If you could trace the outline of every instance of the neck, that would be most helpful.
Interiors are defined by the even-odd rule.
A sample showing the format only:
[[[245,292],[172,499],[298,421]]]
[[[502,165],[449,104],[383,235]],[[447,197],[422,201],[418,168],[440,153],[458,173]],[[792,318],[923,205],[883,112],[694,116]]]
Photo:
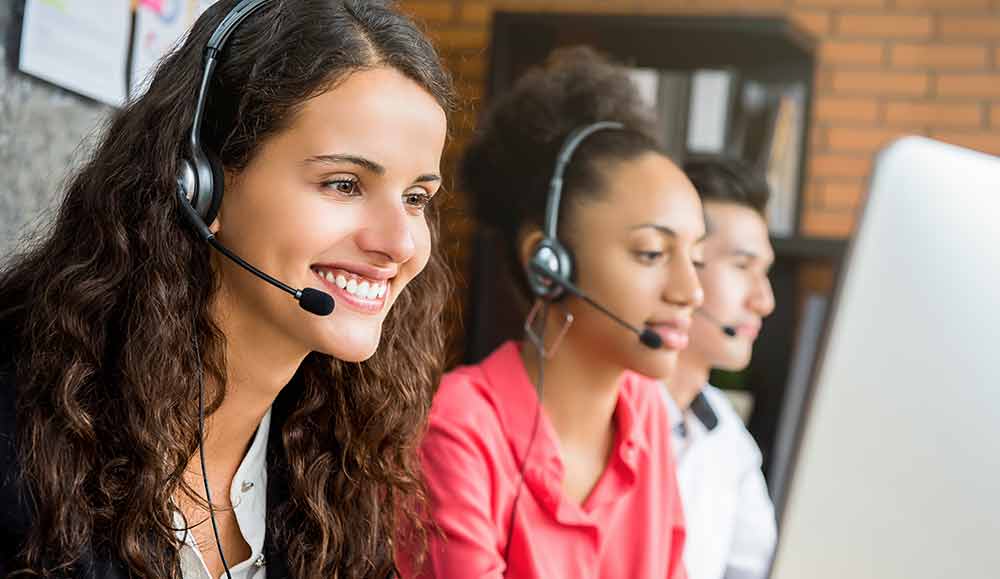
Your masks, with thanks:
[[[204,446],[208,473],[229,482],[243,458],[261,420],[283,388],[292,378],[308,351],[294,345],[288,337],[271,326],[262,324],[258,315],[230,306],[233,302],[222,295],[216,302],[213,314],[216,323],[225,337],[225,367],[226,373],[225,396],[219,407],[206,417]],[[198,457],[193,456],[191,463],[200,474]]]
[[[678,363],[671,377],[667,383],[668,390],[674,401],[682,412],[686,411],[694,399],[701,391],[707,382],[711,368],[707,365],[682,352],[678,359]]]
[[[614,415],[619,393],[619,384],[624,368],[583,349],[573,341],[570,331],[552,358],[544,360],[544,380],[541,403],[561,443],[567,445],[599,448],[608,444],[614,431]],[[533,383],[538,384],[539,374],[539,356],[533,344],[525,340],[521,345],[521,358]],[[557,335],[559,329],[550,327],[546,331],[547,336]]]

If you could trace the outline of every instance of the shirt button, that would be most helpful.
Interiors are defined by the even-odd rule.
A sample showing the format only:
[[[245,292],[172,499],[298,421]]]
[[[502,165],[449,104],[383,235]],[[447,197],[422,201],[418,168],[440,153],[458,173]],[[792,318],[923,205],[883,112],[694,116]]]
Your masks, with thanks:
[[[241,485],[241,491],[242,493],[246,493],[250,491],[254,486],[254,483],[251,481],[243,481]]]

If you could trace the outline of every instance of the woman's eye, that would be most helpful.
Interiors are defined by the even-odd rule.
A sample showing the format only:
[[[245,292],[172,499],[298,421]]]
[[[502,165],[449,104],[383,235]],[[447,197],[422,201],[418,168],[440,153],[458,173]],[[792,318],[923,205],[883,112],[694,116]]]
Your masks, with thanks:
[[[704,260],[694,259],[692,261],[693,266],[697,269],[703,269],[706,265]]]
[[[337,179],[323,182],[322,186],[327,189],[331,189],[343,195],[352,196],[357,194],[358,184],[357,180],[351,179]]]
[[[415,191],[404,194],[405,203],[409,206],[419,209],[423,209],[430,203],[433,196],[425,191]]]
[[[637,258],[640,262],[647,263],[652,263],[658,260],[664,256],[664,252],[660,251],[636,251],[635,254]]]

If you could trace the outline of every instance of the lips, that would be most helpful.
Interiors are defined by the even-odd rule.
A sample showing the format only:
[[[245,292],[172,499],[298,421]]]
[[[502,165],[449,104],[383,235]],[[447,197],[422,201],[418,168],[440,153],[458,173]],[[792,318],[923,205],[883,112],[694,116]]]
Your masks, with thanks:
[[[757,323],[747,323],[736,326],[736,330],[738,335],[746,337],[752,340],[757,338],[761,328],[761,324]]]
[[[669,350],[678,351],[685,349],[688,345],[689,341],[689,334],[690,320],[679,318],[671,320],[650,322],[646,324],[647,328],[659,335],[663,343],[663,347]]]

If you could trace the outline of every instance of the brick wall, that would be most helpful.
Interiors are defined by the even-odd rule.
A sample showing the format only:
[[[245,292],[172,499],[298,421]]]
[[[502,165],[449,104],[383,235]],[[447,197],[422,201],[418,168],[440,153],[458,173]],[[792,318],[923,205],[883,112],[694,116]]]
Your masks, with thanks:
[[[446,156],[445,170],[450,172],[481,105],[491,13],[495,10],[600,12],[667,14],[678,13],[787,15],[819,39],[819,62],[807,185],[803,200],[803,233],[820,236],[844,236],[851,230],[872,164],[873,153],[890,140],[902,134],[921,134],[1000,155],[1000,0],[480,0],[403,0],[401,7],[424,22],[455,75],[464,98],[463,111],[453,121],[454,140]],[[453,243],[459,244],[468,232],[469,223],[454,213],[447,223]],[[461,260],[464,252],[456,244],[449,249]],[[464,203],[457,195],[459,210]]]

